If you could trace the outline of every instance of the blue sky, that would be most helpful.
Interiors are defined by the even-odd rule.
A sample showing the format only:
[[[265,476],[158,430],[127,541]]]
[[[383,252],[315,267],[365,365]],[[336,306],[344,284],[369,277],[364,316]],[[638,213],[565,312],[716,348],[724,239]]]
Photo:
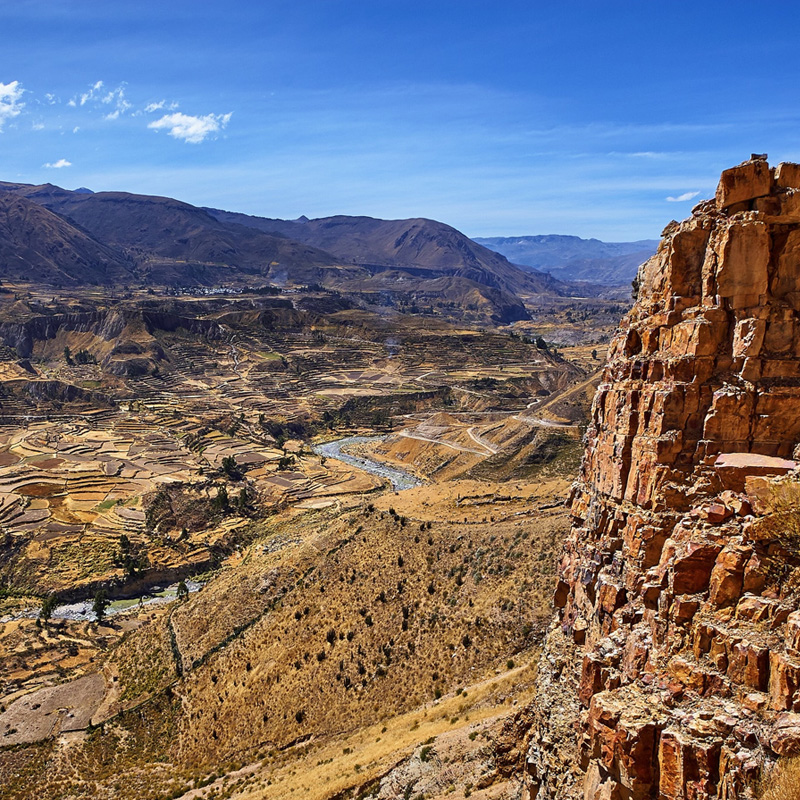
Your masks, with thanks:
[[[363,214],[387,218],[422,216],[443,220],[474,236],[562,233],[612,240],[655,238],[670,219],[686,217],[695,201],[713,194],[719,172],[757,152],[769,152],[771,161],[800,160],[800,63],[795,57],[800,8],[789,2],[762,7],[742,2],[575,2],[340,0],[206,3],[177,0],[0,0],[0,180],[169,195],[196,204],[277,217]]]

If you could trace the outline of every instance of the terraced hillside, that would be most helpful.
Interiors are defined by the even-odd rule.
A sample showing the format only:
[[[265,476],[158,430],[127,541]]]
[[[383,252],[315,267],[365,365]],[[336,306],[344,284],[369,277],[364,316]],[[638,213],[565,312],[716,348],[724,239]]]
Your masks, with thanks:
[[[543,631],[581,423],[580,411],[564,416],[557,400],[592,382],[594,359],[580,349],[557,354],[530,332],[475,329],[406,313],[376,313],[326,291],[210,296],[111,295],[97,290],[83,294],[16,291],[0,303],[0,369],[5,377],[0,404],[0,582],[0,793],[10,798],[275,797],[415,796],[499,797],[514,789],[509,779],[520,758],[512,703],[531,694],[535,673],[532,665]],[[397,492],[382,476],[391,465],[417,477]],[[112,602],[99,621],[91,603],[104,595]],[[355,435],[354,442],[333,451],[318,446]]]

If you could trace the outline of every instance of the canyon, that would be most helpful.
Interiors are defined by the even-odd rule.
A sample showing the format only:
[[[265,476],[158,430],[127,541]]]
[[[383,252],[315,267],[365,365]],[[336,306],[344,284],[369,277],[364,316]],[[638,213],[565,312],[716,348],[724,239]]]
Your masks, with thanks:
[[[558,800],[752,800],[762,797],[800,750],[800,165],[753,158],[722,173],[716,196],[665,228],[656,253],[638,269],[631,308],[607,300],[524,293],[523,312],[501,325],[491,309],[470,315],[421,309],[422,291],[378,305],[365,300],[415,238],[431,269],[492,288],[480,264],[462,275],[428,238],[454,234],[415,221],[408,236],[393,223],[333,218],[284,224],[298,233],[296,247],[278,223],[125,195],[87,200],[51,187],[16,187],[6,199],[17,232],[44,226],[61,242],[42,269],[92,268],[91,281],[127,270],[133,284],[122,292],[98,285],[65,288],[7,281],[0,296],[0,523],[3,535],[0,608],[0,788],[8,798],[238,798]],[[181,255],[145,239],[107,245],[89,239],[95,204],[151,214],[153,204],[201,225],[191,246],[233,235],[241,248],[265,236],[311,259],[290,286],[248,286],[262,272],[254,265],[230,285],[137,287],[137,269],[181,269]],[[116,602],[108,620],[35,617],[46,599],[84,600],[107,590]],[[192,577],[191,592],[176,601],[136,606],[156,586]],[[327,262],[327,247],[347,255],[345,267]],[[498,281],[515,279],[511,264],[499,262]],[[50,205],[81,216],[80,230]]]

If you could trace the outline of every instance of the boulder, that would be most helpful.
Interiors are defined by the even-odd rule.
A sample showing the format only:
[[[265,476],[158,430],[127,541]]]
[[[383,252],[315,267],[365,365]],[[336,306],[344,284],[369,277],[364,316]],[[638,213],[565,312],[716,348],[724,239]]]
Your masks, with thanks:
[[[770,194],[772,179],[767,161],[758,159],[745,162],[738,166],[723,171],[716,192],[715,198],[717,207],[722,210],[739,203]]]

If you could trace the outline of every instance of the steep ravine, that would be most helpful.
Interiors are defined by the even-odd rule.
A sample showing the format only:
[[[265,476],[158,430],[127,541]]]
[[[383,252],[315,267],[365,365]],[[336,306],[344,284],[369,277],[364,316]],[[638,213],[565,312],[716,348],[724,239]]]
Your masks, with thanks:
[[[715,199],[699,204],[685,222],[668,224],[656,254],[639,270],[637,302],[616,334],[595,400],[580,477],[573,490],[572,529],[563,551],[555,600],[557,614],[542,658],[525,772],[525,798],[604,800],[694,800],[754,798],[782,757],[800,753],[800,572],[800,490],[795,463],[800,426],[800,165],[782,164],[772,170],[764,158],[757,157],[723,173]]]

